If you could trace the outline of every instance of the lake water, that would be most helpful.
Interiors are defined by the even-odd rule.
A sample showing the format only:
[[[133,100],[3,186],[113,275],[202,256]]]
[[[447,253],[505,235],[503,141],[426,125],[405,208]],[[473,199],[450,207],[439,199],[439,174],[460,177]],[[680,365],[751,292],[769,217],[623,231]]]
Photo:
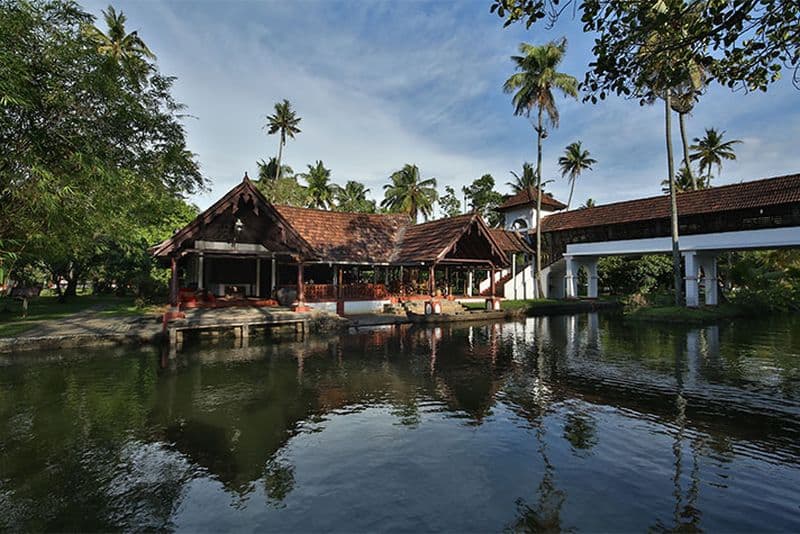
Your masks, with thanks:
[[[697,328],[627,323],[615,315],[586,314],[509,322],[435,327],[391,327],[327,337],[264,339],[236,349],[231,341],[186,348],[175,360],[163,360],[157,349],[103,349],[13,356],[0,360],[0,530],[127,530],[160,529],[191,531],[396,531],[609,530],[800,531],[800,317],[783,317]]]

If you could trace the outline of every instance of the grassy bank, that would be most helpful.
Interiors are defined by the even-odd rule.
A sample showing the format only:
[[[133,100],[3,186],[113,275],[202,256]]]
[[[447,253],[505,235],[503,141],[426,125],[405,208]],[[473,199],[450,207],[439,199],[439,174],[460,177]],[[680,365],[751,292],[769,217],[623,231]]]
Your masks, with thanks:
[[[632,320],[698,324],[739,317],[751,316],[758,313],[752,308],[731,304],[724,304],[719,306],[709,307],[690,308],[679,306],[648,306],[626,311],[625,317]]]
[[[27,317],[23,317],[22,303],[18,300],[5,297],[0,298],[0,337],[13,337],[33,328],[44,321],[63,319],[77,313],[90,310],[94,311],[100,316],[112,317],[117,316],[136,316],[152,314],[159,312],[159,307],[150,306],[140,307],[135,304],[133,297],[80,295],[59,303],[56,296],[43,296],[29,300]]]

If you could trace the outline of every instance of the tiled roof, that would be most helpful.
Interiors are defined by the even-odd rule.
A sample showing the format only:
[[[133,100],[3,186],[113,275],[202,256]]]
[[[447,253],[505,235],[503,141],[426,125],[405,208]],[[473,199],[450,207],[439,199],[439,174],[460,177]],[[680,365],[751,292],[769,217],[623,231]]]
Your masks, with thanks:
[[[372,263],[387,263],[391,261],[401,234],[411,222],[409,216],[396,214],[366,214],[337,212],[277,205],[276,209],[307,242],[313,246],[324,260]]]
[[[521,236],[518,232],[510,231],[499,228],[491,228],[490,232],[495,241],[503,252],[509,253],[514,252],[529,253],[533,253],[533,250],[530,246]]]
[[[502,250],[494,240],[488,228],[478,214],[472,213],[409,226],[404,232],[398,245],[397,253],[394,257],[394,262],[401,263],[429,262],[441,259],[458,243],[461,237],[471,230],[484,234],[487,241],[497,257],[495,259],[499,262],[505,262],[506,260]]]
[[[800,202],[800,174],[795,174],[694,191],[679,193],[677,199],[679,216],[697,215],[707,213],[756,208],[796,202]],[[542,219],[542,231],[548,232],[661,219],[670,218],[670,198],[668,194],[654,197],[621,202],[554,214]]]
[[[503,203],[496,209],[499,211],[504,211],[515,207],[533,204],[535,206],[537,199],[537,194],[535,188],[527,188],[505,199]],[[552,211],[562,210],[566,208],[566,205],[552,197],[549,193],[545,193],[542,198],[542,207]]]

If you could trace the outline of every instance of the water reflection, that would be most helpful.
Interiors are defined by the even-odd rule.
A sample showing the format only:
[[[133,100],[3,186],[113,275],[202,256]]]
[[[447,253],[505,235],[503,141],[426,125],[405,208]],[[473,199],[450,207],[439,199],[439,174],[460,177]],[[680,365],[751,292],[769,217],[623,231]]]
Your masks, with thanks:
[[[790,318],[687,329],[627,324],[616,316],[589,314],[448,327],[389,327],[325,338],[251,340],[247,346],[188,346],[175,360],[164,360],[148,349],[5,359],[0,369],[0,510],[0,528],[43,530],[175,529],[206,530],[242,527],[273,530],[339,528],[351,530],[398,529],[498,530],[711,529],[771,527],[798,528],[797,494],[800,423],[800,320]]]

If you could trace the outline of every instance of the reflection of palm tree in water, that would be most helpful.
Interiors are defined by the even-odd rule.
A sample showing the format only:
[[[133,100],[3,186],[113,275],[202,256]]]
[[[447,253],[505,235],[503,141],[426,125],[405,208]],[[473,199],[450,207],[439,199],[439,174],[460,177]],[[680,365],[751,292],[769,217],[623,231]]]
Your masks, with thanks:
[[[675,438],[672,447],[674,458],[673,495],[675,499],[675,505],[673,513],[673,529],[678,530],[700,531],[701,512],[697,506],[697,500],[699,493],[699,463],[698,456],[702,446],[702,440],[698,438],[690,440],[690,449],[692,457],[692,467],[690,473],[690,484],[684,499],[684,493],[681,481],[683,473],[683,444],[687,423],[686,410],[688,403],[684,393],[684,352],[677,335],[674,339],[675,359],[675,374],[677,389],[676,403]],[[687,355],[692,358],[700,355]],[[658,526],[663,528],[663,524]]]
[[[537,336],[535,343],[537,359],[537,375],[534,386],[536,390],[534,397],[539,409],[538,425],[535,433],[538,445],[537,450],[542,459],[543,473],[537,492],[538,499],[535,508],[528,504],[520,497],[516,502],[518,515],[512,527],[514,531],[559,532],[565,530],[561,524],[560,512],[566,497],[563,491],[557,488],[555,478],[555,467],[548,456],[545,432],[545,421],[546,411],[550,401],[547,380],[550,374],[550,358],[546,355],[541,342],[541,336]]]

